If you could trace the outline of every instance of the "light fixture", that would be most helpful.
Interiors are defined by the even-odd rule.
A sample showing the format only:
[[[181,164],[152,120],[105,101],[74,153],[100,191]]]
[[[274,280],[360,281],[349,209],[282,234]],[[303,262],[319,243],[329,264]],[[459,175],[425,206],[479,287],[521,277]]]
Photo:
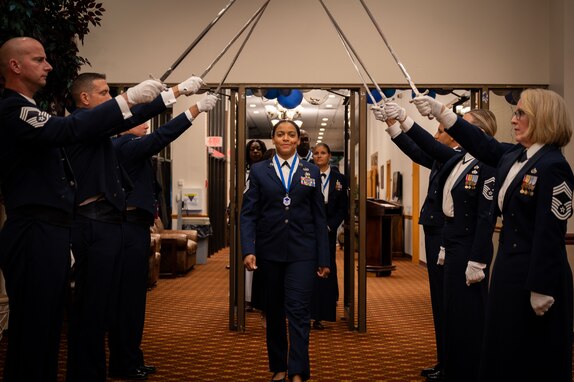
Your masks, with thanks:
[[[323,120],[321,121],[328,121],[329,119],[325,117],[321,119]]]
[[[254,108],[258,105],[254,104],[251,104],[249,106],[252,108]]]
[[[322,137],[324,134],[324,132],[319,132],[318,135]]]
[[[329,108],[333,108],[333,105],[331,104],[327,104],[326,107]]]
[[[325,128],[321,128],[318,130],[322,131],[325,131]]]
[[[321,123],[321,126],[327,126],[327,123]]]

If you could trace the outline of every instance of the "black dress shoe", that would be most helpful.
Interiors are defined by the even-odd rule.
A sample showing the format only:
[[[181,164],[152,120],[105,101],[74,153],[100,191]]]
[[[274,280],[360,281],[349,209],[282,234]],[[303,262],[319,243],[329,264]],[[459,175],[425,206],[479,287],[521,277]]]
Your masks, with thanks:
[[[109,377],[115,379],[136,380],[146,380],[148,379],[147,374],[146,372],[138,368],[135,369],[127,372],[111,372],[109,373]]]
[[[320,322],[322,321],[315,320],[313,323],[313,328],[317,330],[324,330],[325,328],[325,326]]]
[[[426,381],[429,382],[437,382],[446,381],[445,375],[444,371],[440,370],[439,370],[434,373],[428,374],[426,377]]]
[[[145,365],[141,365],[137,368],[142,371],[143,371],[148,374],[152,374],[156,373],[156,367],[151,365],[147,365],[143,364]]]
[[[440,370],[441,370],[441,368],[440,364],[435,365],[435,366],[422,369],[420,375],[424,377],[429,376],[427,375],[435,373]]]

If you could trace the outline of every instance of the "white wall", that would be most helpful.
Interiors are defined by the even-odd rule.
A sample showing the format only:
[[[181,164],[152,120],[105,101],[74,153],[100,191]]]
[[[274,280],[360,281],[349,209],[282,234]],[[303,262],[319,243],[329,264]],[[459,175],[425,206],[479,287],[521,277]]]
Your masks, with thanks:
[[[368,5],[388,39],[415,81],[422,83],[549,83],[549,53],[550,11],[547,1],[531,0],[416,0],[410,1],[398,0],[369,1]],[[169,0],[159,1],[124,0],[106,2],[101,27],[92,29],[79,53],[91,61],[94,69],[107,73],[110,82],[139,82],[151,73],[159,78],[229,1],[225,0]],[[258,26],[228,78],[229,83],[357,83],[358,79],[327,16],[318,1],[300,0],[279,1],[273,0],[269,5]],[[344,0],[327,0],[326,4],[378,83],[404,84],[404,79],[359,2]],[[236,2],[168,79],[175,82],[202,72],[264,0]],[[218,84],[234,52],[234,47],[207,76],[206,81]]]

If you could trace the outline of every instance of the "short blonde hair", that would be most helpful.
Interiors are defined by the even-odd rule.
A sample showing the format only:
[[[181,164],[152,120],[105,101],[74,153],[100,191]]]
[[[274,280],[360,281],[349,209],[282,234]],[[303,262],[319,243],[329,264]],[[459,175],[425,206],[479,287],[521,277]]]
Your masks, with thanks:
[[[473,124],[483,130],[488,136],[494,137],[497,131],[497,122],[494,113],[489,110],[483,109],[475,109],[466,113],[472,116],[474,122]]]
[[[562,147],[568,144],[572,135],[572,128],[570,119],[564,99],[560,95],[553,91],[545,89],[526,89],[521,93],[520,100],[520,106],[528,118],[529,124],[527,135],[532,142],[553,145]]]

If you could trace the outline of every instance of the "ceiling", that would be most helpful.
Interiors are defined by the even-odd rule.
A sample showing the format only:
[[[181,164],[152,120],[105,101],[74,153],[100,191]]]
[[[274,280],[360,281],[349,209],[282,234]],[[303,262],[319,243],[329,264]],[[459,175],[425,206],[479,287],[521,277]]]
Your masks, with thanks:
[[[264,95],[273,96],[269,91],[274,89],[254,89],[249,91],[246,101],[247,107],[247,116],[246,120],[248,129],[247,139],[271,139],[272,119],[279,119],[289,113],[293,120],[302,122],[301,128],[309,132],[312,147],[322,138],[322,142],[328,144],[332,151],[344,151],[344,123],[345,103],[348,98],[349,89],[331,89],[327,90],[315,89],[302,89],[303,98],[299,105],[290,109],[285,108],[277,101],[284,99],[281,97],[269,99]],[[278,91],[289,94],[290,89]],[[285,102],[281,102],[287,106],[295,106]]]

